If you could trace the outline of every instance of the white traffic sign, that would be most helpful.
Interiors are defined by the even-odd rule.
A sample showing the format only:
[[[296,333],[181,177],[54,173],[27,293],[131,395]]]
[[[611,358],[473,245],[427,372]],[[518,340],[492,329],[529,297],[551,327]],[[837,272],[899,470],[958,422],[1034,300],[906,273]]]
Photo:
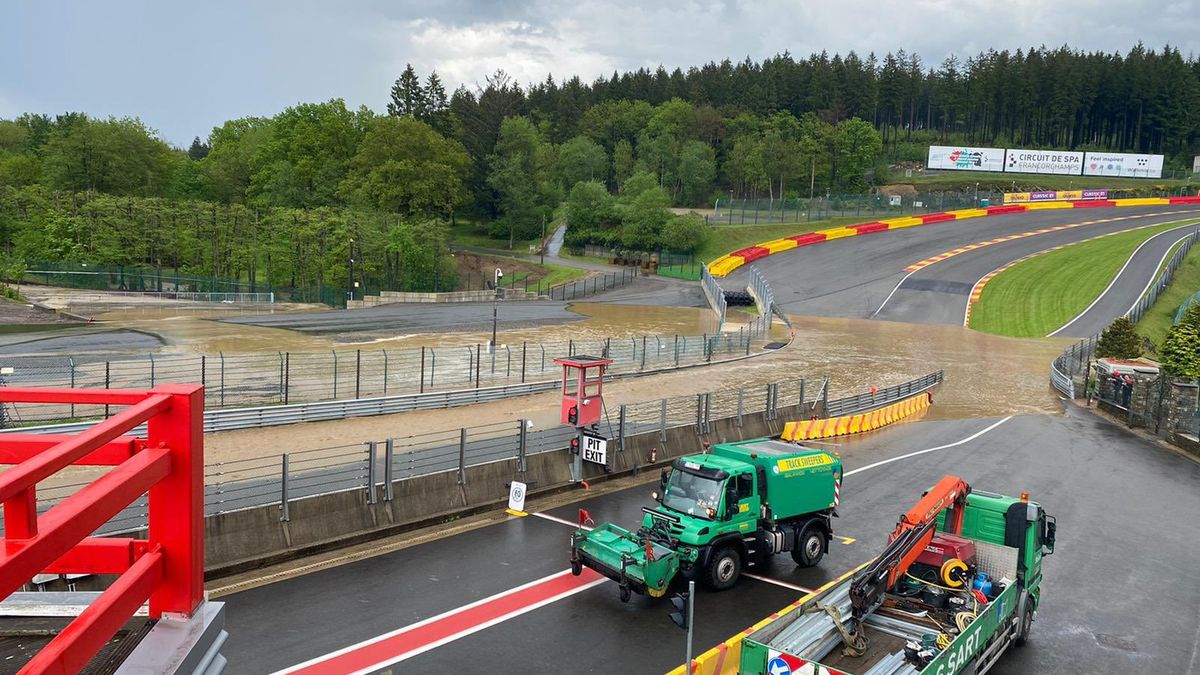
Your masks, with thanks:
[[[513,481],[510,485],[510,491],[508,505],[509,510],[523,513],[526,496],[527,486],[524,482]]]
[[[607,464],[607,452],[606,454],[607,442],[605,438],[584,434],[582,437],[582,447],[581,452],[583,460],[599,464]]]

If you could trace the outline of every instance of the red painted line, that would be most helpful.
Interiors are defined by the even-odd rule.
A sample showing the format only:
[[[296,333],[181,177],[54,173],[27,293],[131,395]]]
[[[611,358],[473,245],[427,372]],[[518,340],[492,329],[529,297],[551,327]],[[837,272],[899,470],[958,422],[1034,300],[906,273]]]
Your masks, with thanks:
[[[572,576],[569,571],[563,571],[374,638],[281,671],[277,674],[328,675],[343,675],[371,671],[399,662],[592,587],[606,581],[602,576],[586,567],[580,576]]]

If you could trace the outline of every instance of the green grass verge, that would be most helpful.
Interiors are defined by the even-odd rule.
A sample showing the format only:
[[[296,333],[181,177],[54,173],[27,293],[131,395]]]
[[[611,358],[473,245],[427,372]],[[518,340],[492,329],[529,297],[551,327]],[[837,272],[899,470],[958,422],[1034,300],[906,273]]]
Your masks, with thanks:
[[[1138,333],[1147,338],[1156,345],[1161,345],[1168,331],[1173,324],[1174,316],[1179,306],[1189,297],[1200,290],[1200,246],[1194,246],[1185,257],[1183,262],[1177,270],[1170,284],[1137,324],[1136,328]]]
[[[584,278],[588,274],[588,270],[553,264],[546,264],[542,266],[547,270],[547,275],[540,280],[540,283],[543,288],[573,281]]]
[[[508,238],[495,239],[489,233],[487,223],[463,219],[458,219],[450,228],[451,238],[454,243],[465,246],[471,246],[501,250],[510,250]],[[537,240],[526,240],[518,239],[513,242],[512,252],[525,253],[529,251],[529,245]]]
[[[979,302],[972,306],[970,327],[983,332],[1018,337],[1041,337],[1059,328],[1081,312],[1103,291],[1137,246],[1154,235],[1192,221],[1183,221],[1128,231],[1074,244],[1058,250],[1036,256],[1013,266],[992,279],[987,285]]]

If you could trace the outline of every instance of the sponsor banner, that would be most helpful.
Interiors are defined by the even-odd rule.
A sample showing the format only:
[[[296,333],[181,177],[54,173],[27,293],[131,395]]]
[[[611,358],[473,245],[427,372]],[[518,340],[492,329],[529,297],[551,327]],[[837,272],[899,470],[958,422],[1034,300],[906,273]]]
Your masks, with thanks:
[[[1042,191],[1005,193],[1005,204],[1017,203],[1074,200],[1096,200],[1108,198],[1108,190],[1074,190],[1070,191]]]
[[[928,169],[941,169],[996,172],[1002,172],[1004,167],[1004,149],[996,148],[956,146],[930,146],[927,165]]]
[[[1005,155],[1004,172],[1021,173],[1031,173],[1069,175],[1082,175],[1084,160],[1084,153],[1067,151],[1018,149],[1007,149]]]
[[[1083,171],[1084,175],[1126,177],[1160,178],[1162,174],[1163,162],[1163,155],[1155,155],[1097,152],[1088,152],[1085,157]]]

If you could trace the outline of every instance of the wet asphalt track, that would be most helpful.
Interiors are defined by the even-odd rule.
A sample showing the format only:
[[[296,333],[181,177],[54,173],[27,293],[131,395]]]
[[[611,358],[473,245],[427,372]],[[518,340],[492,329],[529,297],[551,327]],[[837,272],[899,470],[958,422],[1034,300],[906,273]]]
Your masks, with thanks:
[[[1196,644],[1200,631],[1200,586],[1193,583],[1200,547],[1194,517],[1200,510],[1200,464],[1148,443],[1075,407],[1065,416],[1015,416],[969,442],[876,467],[847,477],[838,534],[858,539],[849,545],[836,541],[820,568],[799,570],[783,555],[757,574],[812,588],[877,554],[897,517],[943,474],[954,471],[979,488],[1014,494],[1026,489],[1059,520],[1058,549],[1045,563],[1044,602],[1029,646],[1009,651],[993,673],[1187,672],[1197,666]],[[514,519],[422,545],[227,596],[229,640],[223,649],[231,673],[266,673],[310,659],[565,569],[570,527],[536,517]],[[684,634],[667,619],[667,603],[638,597],[626,605],[619,602],[614,584],[607,582],[436,648],[392,666],[392,673],[590,672],[595,673],[660,673],[682,662]],[[702,651],[799,597],[798,591],[747,578],[727,593],[700,592],[697,601],[697,648]],[[998,419],[913,422],[841,444],[847,472],[882,460],[959,441],[997,423]],[[571,521],[581,505],[597,520],[635,525],[650,486],[610,494],[549,512]]]
[[[771,281],[777,303],[789,314],[867,318],[922,323],[961,324],[970,289],[979,278],[1007,263],[1038,251],[1105,233],[1200,216],[1200,211],[1194,205],[1047,210],[940,223],[841,239],[776,254],[752,263]],[[1131,305],[1156,269],[1162,253],[1155,257],[1149,247],[1129,266],[1127,281],[1113,287],[1105,304],[1062,335],[1089,335],[1096,332]],[[1108,221],[1022,238],[961,253],[907,276],[907,266],[966,245],[1039,229],[1089,221]],[[744,285],[749,272],[743,268],[720,282],[727,288]]]

